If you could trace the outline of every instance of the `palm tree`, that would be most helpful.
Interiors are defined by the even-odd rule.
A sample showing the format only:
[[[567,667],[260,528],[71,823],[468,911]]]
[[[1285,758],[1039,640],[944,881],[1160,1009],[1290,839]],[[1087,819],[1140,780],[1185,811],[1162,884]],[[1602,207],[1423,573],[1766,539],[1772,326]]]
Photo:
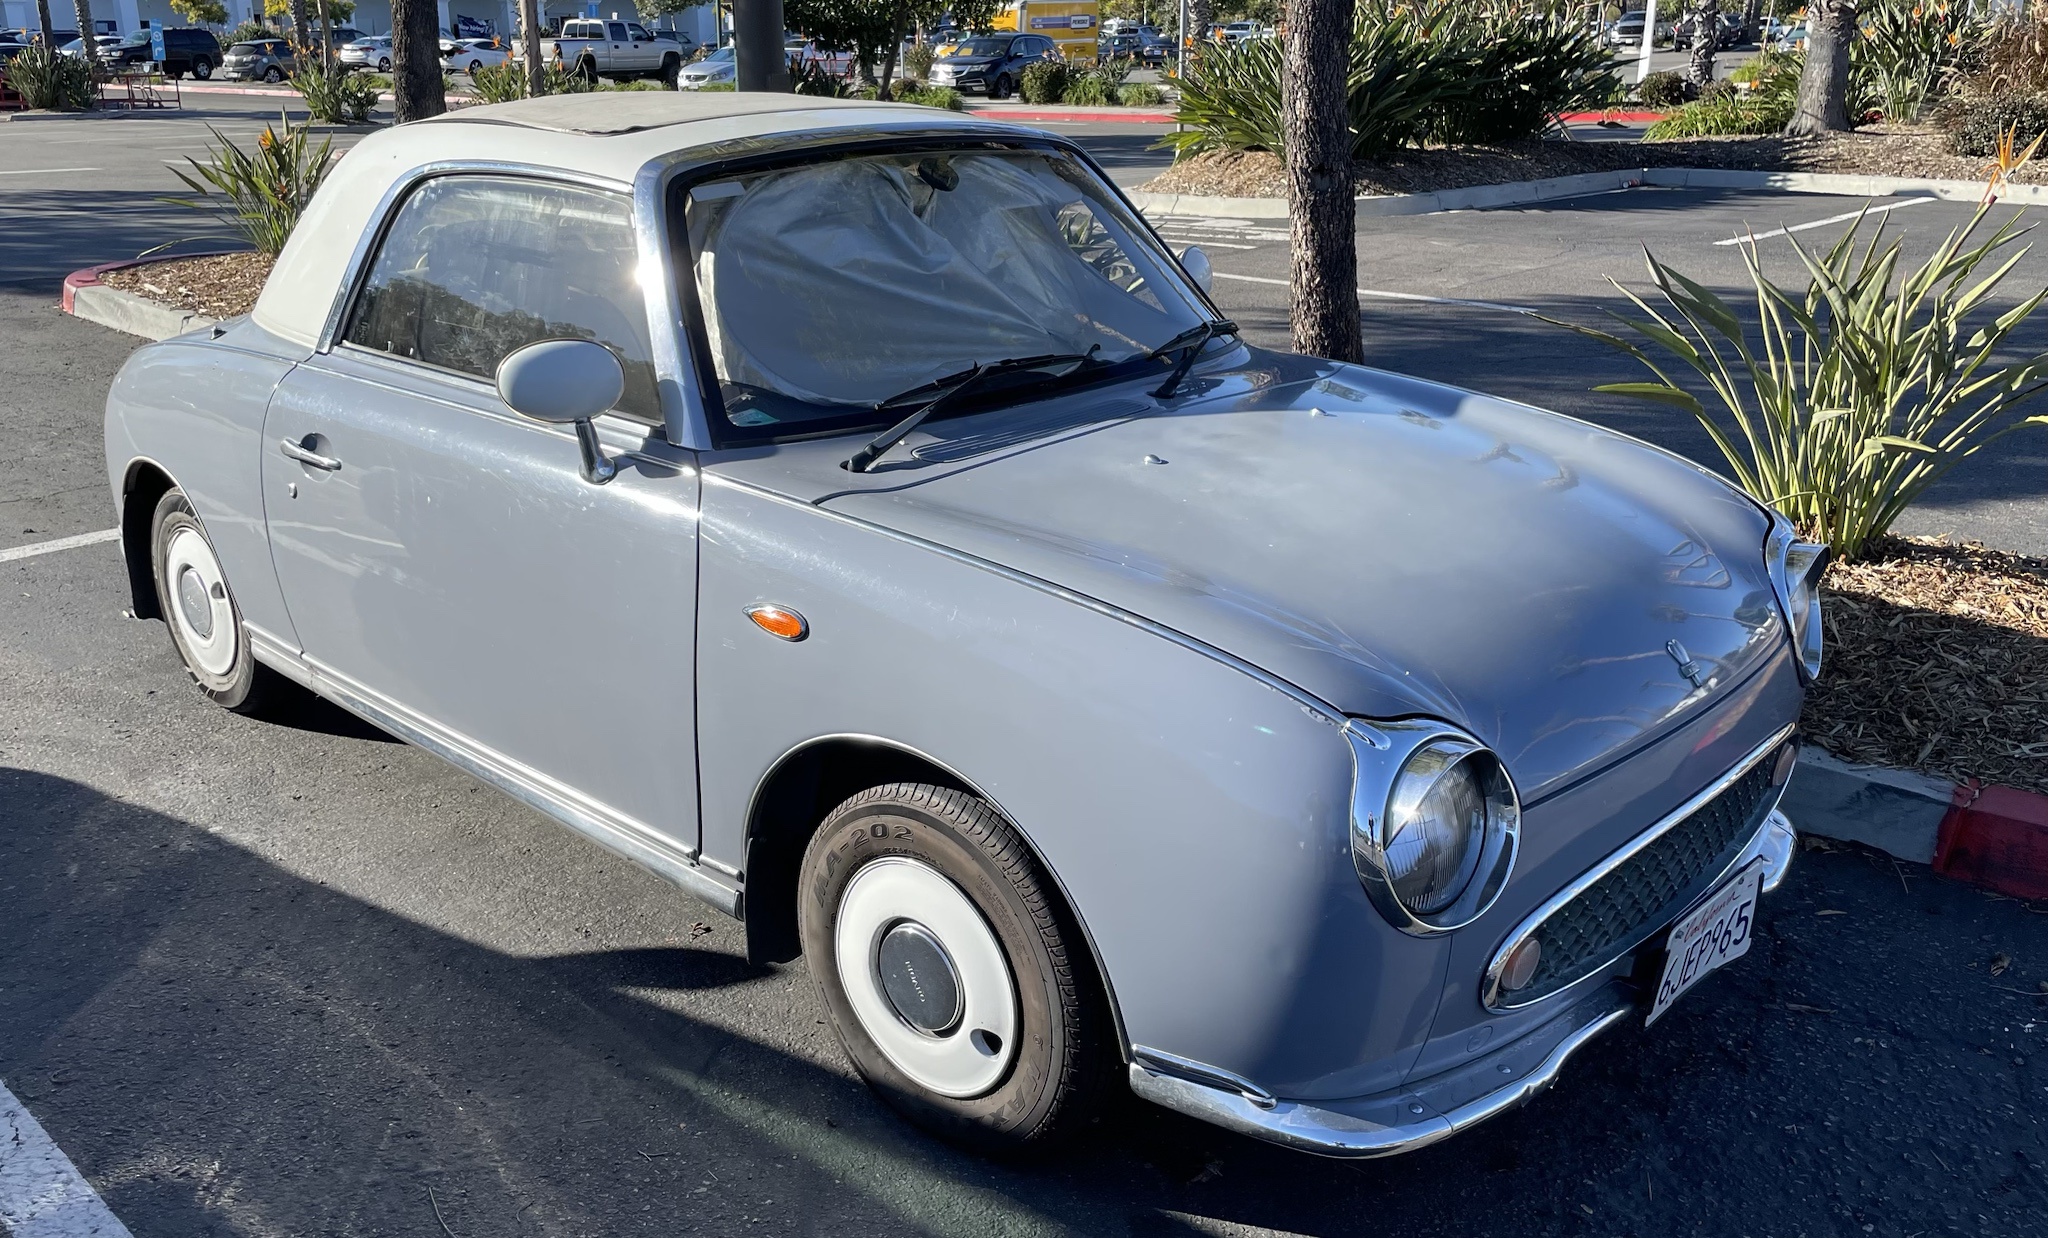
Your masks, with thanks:
[[[1851,129],[1848,102],[1850,66],[1850,43],[1857,30],[1858,9],[1855,0],[1813,0],[1808,9],[1808,42],[1794,113],[1785,131],[1788,135],[1815,135]]]
[[[38,16],[43,45],[47,47],[52,45],[53,34],[55,29],[48,0],[37,0]]]
[[[1356,267],[1355,208],[1348,101],[1349,38],[1353,23],[1355,0],[1293,0],[1289,7],[1284,46],[1282,133],[1292,236],[1292,343],[1296,352],[1354,363],[1363,359]]]
[[[438,11],[435,0],[392,0],[392,46],[394,113],[399,124],[443,114],[447,110],[439,47]]]
[[[82,55],[95,82],[99,79],[100,62],[89,0],[75,0],[75,12],[81,34]]]

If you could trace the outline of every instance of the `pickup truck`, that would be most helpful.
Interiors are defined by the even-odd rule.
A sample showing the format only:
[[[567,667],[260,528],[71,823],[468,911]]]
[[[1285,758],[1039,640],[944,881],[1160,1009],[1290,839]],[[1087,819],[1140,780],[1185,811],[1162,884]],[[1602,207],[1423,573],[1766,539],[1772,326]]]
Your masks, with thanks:
[[[542,54],[545,60],[560,64],[565,72],[578,74],[591,80],[602,77],[618,80],[655,76],[673,85],[686,57],[686,48],[674,38],[650,32],[638,22],[614,19],[573,18],[563,21],[559,36],[543,42]]]

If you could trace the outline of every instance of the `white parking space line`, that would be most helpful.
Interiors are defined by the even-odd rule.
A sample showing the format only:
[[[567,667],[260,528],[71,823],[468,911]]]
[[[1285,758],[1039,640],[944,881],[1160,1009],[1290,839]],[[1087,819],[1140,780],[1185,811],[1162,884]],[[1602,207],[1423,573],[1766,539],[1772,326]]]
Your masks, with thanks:
[[[1357,296],[1368,298],[1463,306],[1526,315],[1539,312],[1533,308],[1500,303],[1362,288],[1357,288]],[[1219,271],[1213,271],[1214,278],[1226,279],[1285,287],[1291,287],[1291,281],[1277,278],[1242,275]]]
[[[0,564],[75,548],[99,544],[119,540],[120,534],[118,528],[55,539],[48,541],[0,549]]]
[[[92,167],[66,167],[62,168],[16,169],[0,170],[0,176],[45,175],[64,173],[95,172],[103,169]]]
[[[127,1229],[23,1105],[0,1082],[0,1227],[13,1238],[133,1238]]]
[[[1857,211],[1847,212],[1804,223],[1753,234],[1746,234],[1713,242],[1717,246],[1728,246],[1738,244],[1748,239],[1762,240],[1852,220],[1864,214],[1877,214],[1938,201],[1932,197],[1912,197],[1897,202],[1875,205]]]

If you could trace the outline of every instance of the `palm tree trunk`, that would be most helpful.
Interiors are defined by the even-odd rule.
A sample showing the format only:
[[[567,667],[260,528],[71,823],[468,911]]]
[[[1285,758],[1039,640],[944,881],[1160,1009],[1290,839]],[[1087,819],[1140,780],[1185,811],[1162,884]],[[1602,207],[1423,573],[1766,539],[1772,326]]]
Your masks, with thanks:
[[[1298,353],[1354,362],[1363,360],[1357,281],[1352,145],[1347,102],[1348,50],[1355,0],[1291,0],[1284,46],[1282,125],[1292,238],[1292,345]]]
[[[435,0],[393,0],[392,46],[394,113],[397,124],[441,115],[447,110],[439,47],[438,9]]]
[[[1189,29],[1183,32],[1183,39],[1193,38],[1192,51],[1198,51],[1208,43],[1213,17],[1213,7],[1212,0],[1191,0],[1189,7]]]
[[[40,24],[42,44],[47,47],[53,46],[54,25],[50,7],[49,0],[37,0],[38,14]]]
[[[1719,0],[1698,0],[1693,9],[1693,32],[1689,74],[1694,84],[1702,89],[1712,84],[1714,77],[1714,62],[1719,36]]]
[[[542,53],[539,13],[539,0],[520,0],[520,19],[522,24],[527,92],[528,97],[539,97],[546,90],[546,76]]]
[[[1857,29],[1857,7],[1854,0],[1813,0],[1808,10],[1808,46],[1800,81],[1794,114],[1785,131],[1789,135],[1814,135],[1851,129],[1848,100],[1850,68],[1850,42]]]
[[[91,12],[90,0],[75,0],[75,11],[81,36],[83,57],[95,82],[99,80],[101,66]]]

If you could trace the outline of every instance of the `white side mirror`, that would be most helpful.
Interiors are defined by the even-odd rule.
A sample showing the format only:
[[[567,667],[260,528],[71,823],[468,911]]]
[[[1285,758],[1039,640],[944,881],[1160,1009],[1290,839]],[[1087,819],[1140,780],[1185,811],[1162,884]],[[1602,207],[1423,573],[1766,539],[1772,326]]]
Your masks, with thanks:
[[[594,484],[604,484],[616,475],[616,464],[604,456],[591,419],[615,406],[623,394],[625,372],[613,351],[591,340],[559,339],[531,343],[510,353],[499,364],[495,378],[501,399],[518,414],[543,422],[574,425],[582,459],[582,476]]]
[[[1181,251],[1179,258],[1184,271],[1197,286],[1205,293],[1210,292],[1213,281],[1213,269],[1209,258],[1199,247],[1191,245]]]

